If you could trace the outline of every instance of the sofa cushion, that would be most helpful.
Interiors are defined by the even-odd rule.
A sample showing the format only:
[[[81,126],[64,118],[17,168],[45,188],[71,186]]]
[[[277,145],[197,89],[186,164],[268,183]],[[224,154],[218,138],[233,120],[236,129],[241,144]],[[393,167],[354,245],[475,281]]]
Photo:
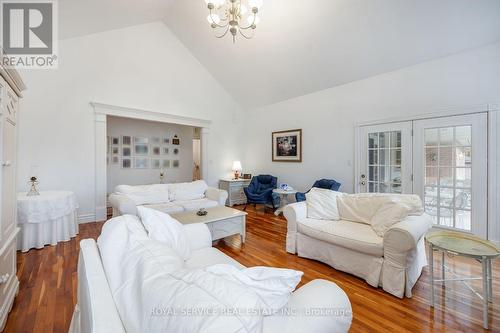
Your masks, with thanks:
[[[124,194],[130,199],[137,205],[152,204],[165,203],[170,201],[169,184],[152,184],[150,185],[140,185],[136,186],[124,185],[119,185],[115,187],[115,193]]]
[[[246,268],[244,266],[234,259],[228,256],[219,250],[212,247],[208,247],[197,250],[191,252],[191,257],[184,262],[184,267],[189,269],[202,268],[218,264],[229,264],[239,269]]]
[[[210,199],[202,198],[204,199],[186,200],[182,200],[174,201],[173,203],[178,206],[182,207],[185,211],[192,211],[197,210],[201,208],[209,208],[213,207],[218,206],[218,202]]]
[[[393,225],[405,219],[408,215],[410,209],[407,205],[396,202],[390,202],[381,206],[373,217],[371,221],[371,225],[373,229],[378,236],[383,237],[386,231]]]
[[[306,218],[298,221],[297,226],[299,232],[311,237],[353,250],[376,256],[383,257],[383,238],[378,236],[374,231],[370,225],[366,224],[343,220],[333,221]]]
[[[307,214],[308,218],[327,220],[339,220],[340,217],[337,205],[337,196],[343,195],[343,193],[327,189],[317,188],[313,188],[306,194]]]
[[[170,214],[182,212],[185,211],[183,207],[171,202],[167,202],[169,203],[153,204],[145,204],[142,206],[160,211],[164,213]]]
[[[205,192],[209,186],[202,179],[197,181],[182,183],[170,184],[169,187],[170,194],[170,198],[172,201],[201,199],[205,197]]]

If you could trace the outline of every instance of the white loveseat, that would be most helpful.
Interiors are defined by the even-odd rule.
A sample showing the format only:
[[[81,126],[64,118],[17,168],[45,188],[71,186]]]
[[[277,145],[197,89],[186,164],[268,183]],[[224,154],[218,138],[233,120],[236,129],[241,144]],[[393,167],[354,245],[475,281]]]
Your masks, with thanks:
[[[228,195],[227,191],[210,187],[202,180],[190,182],[167,184],[137,185],[139,186],[122,185],[116,186],[114,192],[109,197],[109,201],[113,209],[113,217],[126,214],[137,215],[137,209],[136,207],[140,205],[158,210],[168,214],[197,210],[201,208],[208,208],[225,205]]]
[[[348,298],[342,289],[332,282],[318,279],[304,285],[293,292],[286,306],[285,315],[279,314],[264,317],[261,331],[265,333],[287,332],[292,333],[304,332],[327,333],[340,333],[348,331],[352,320],[352,309]],[[78,299],[69,331],[71,333],[118,333],[126,331],[114,299],[111,290],[98,246],[93,239],[85,239],[80,242],[80,252],[78,264]],[[218,264],[229,264],[241,270],[245,267],[222,252],[212,247],[212,241],[210,232],[204,224],[184,225],[192,255],[184,263],[184,269],[196,269]],[[209,292],[203,293],[192,299],[192,307],[203,307],[203,304],[198,304]],[[138,217],[127,215],[115,218],[107,222],[119,219],[121,224],[128,218],[138,219]],[[218,328],[213,332],[230,332],[229,323],[233,318],[227,318],[229,324],[224,329]],[[187,297],[180,288],[178,296],[173,290],[174,297]],[[145,306],[145,315],[149,315],[150,309]],[[128,288],[132,288],[130,284],[126,284]],[[190,301],[184,299],[189,306]],[[152,276],[159,273],[151,272]],[[162,292],[156,290],[150,292]]]
[[[339,207],[340,220],[335,221],[320,219],[308,218],[307,202],[301,202],[288,205],[284,211],[287,222],[286,250],[290,253],[297,254],[301,257],[318,260],[328,264],[336,269],[347,272],[364,279],[367,283],[375,287],[381,286],[385,291],[400,298],[412,296],[411,290],[419,278],[423,267],[427,265],[424,241],[424,236],[432,225],[432,219],[424,213],[418,196],[387,194],[352,194],[343,196],[350,200],[344,200],[343,208]],[[384,203],[395,201],[404,201],[409,199],[412,203],[414,211],[401,221],[391,226],[382,237],[375,232],[370,224],[370,220]]]

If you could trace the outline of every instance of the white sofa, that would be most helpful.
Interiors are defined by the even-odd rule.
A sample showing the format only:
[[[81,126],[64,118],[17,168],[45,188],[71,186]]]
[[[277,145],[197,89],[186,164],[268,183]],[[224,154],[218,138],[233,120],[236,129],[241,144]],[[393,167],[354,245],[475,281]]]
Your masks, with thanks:
[[[332,282],[319,279],[308,283],[293,292],[286,307],[288,315],[273,315],[264,317],[262,331],[266,333],[287,332],[293,333],[304,332],[327,333],[348,331],[352,320],[352,309],[348,298],[342,289]],[[80,242],[80,252],[78,264],[78,299],[69,330],[70,333],[83,333],[126,332],[110,289],[98,247],[93,239],[85,239]],[[183,263],[185,268],[190,269],[202,268],[216,264],[229,264],[241,269],[245,266],[211,246],[212,240],[208,228],[203,224],[184,225],[191,249],[191,257]],[[193,299],[193,306],[204,306],[196,303],[197,299]],[[124,219],[128,216],[122,216],[114,219]]]
[[[423,212],[420,199],[416,197],[420,207],[414,207],[414,212],[401,221],[391,226],[382,237],[377,235],[370,224],[370,219],[384,202],[395,200],[404,200],[411,198],[415,204],[415,196],[409,196],[389,194],[354,194],[346,196],[351,198],[350,207],[344,207],[344,212],[339,206],[340,220],[336,221],[308,218],[307,202],[301,202],[288,205],[284,211],[287,222],[286,250],[290,253],[297,254],[301,257],[318,260],[328,264],[336,269],[347,272],[364,279],[367,283],[375,287],[381,286],[385,291],[400,298],[412,296],[411,290],[420,276],[423,267],[427,265],[424,241],[424,236],[433,224],[431,218]]]
[[[169,214],[174,213],[197,210],[200,208],[208,208],[225,205],[228,195],[227,191],[210,187],[202,180],[190,182],[167,184],[137,185],[139,186],[122,185],[116,186],[114,192],[109,197],[109,201],[113,209],[113,217],[126,214],[137,215],[137,211],[136,207],[140,205],[155,209]]]

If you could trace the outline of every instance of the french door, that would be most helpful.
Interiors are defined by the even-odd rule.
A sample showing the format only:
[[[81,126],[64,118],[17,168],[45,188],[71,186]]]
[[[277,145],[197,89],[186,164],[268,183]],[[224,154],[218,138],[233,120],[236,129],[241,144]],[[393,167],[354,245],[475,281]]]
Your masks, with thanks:
[[[487,231],[487,115],[481,113],[461,116],[442,117],[411,121],[359,127],[357,151],[358,161],[356,192],[409,193],[418,194],[422,199],[426,213],[431,216],[436,227],[454,229],[470,232],[486,238]]]
[[[473,114],[469,115],[420,120],[414,122],[414,191],[423,199],[425,210],[433,219],[435,226],[454,229],[471,232],[486,238],[487,231],[487,114]]]
[[[411,140],[412,122],[402,122],[360,127],[359,136],[360,153],[359,158],[359,167],[358,192],[404,193],[412,193],[412,181],[411,177],[412,161],[412,144]]]

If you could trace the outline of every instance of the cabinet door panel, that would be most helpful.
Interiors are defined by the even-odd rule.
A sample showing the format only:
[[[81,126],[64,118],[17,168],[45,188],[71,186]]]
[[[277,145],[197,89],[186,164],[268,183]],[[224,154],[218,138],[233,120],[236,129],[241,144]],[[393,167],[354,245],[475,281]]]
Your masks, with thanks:
[[[15,179],[16,177],[15,172],[16,168],[15,164],[16,158],[15,144],[16,138],[15,126],[8,121],[3,121],[3,151],[1,173],[2,171],[2,232],[3,238],[8,236],[13,230],[15,226],[16,215],[16,196]]]

